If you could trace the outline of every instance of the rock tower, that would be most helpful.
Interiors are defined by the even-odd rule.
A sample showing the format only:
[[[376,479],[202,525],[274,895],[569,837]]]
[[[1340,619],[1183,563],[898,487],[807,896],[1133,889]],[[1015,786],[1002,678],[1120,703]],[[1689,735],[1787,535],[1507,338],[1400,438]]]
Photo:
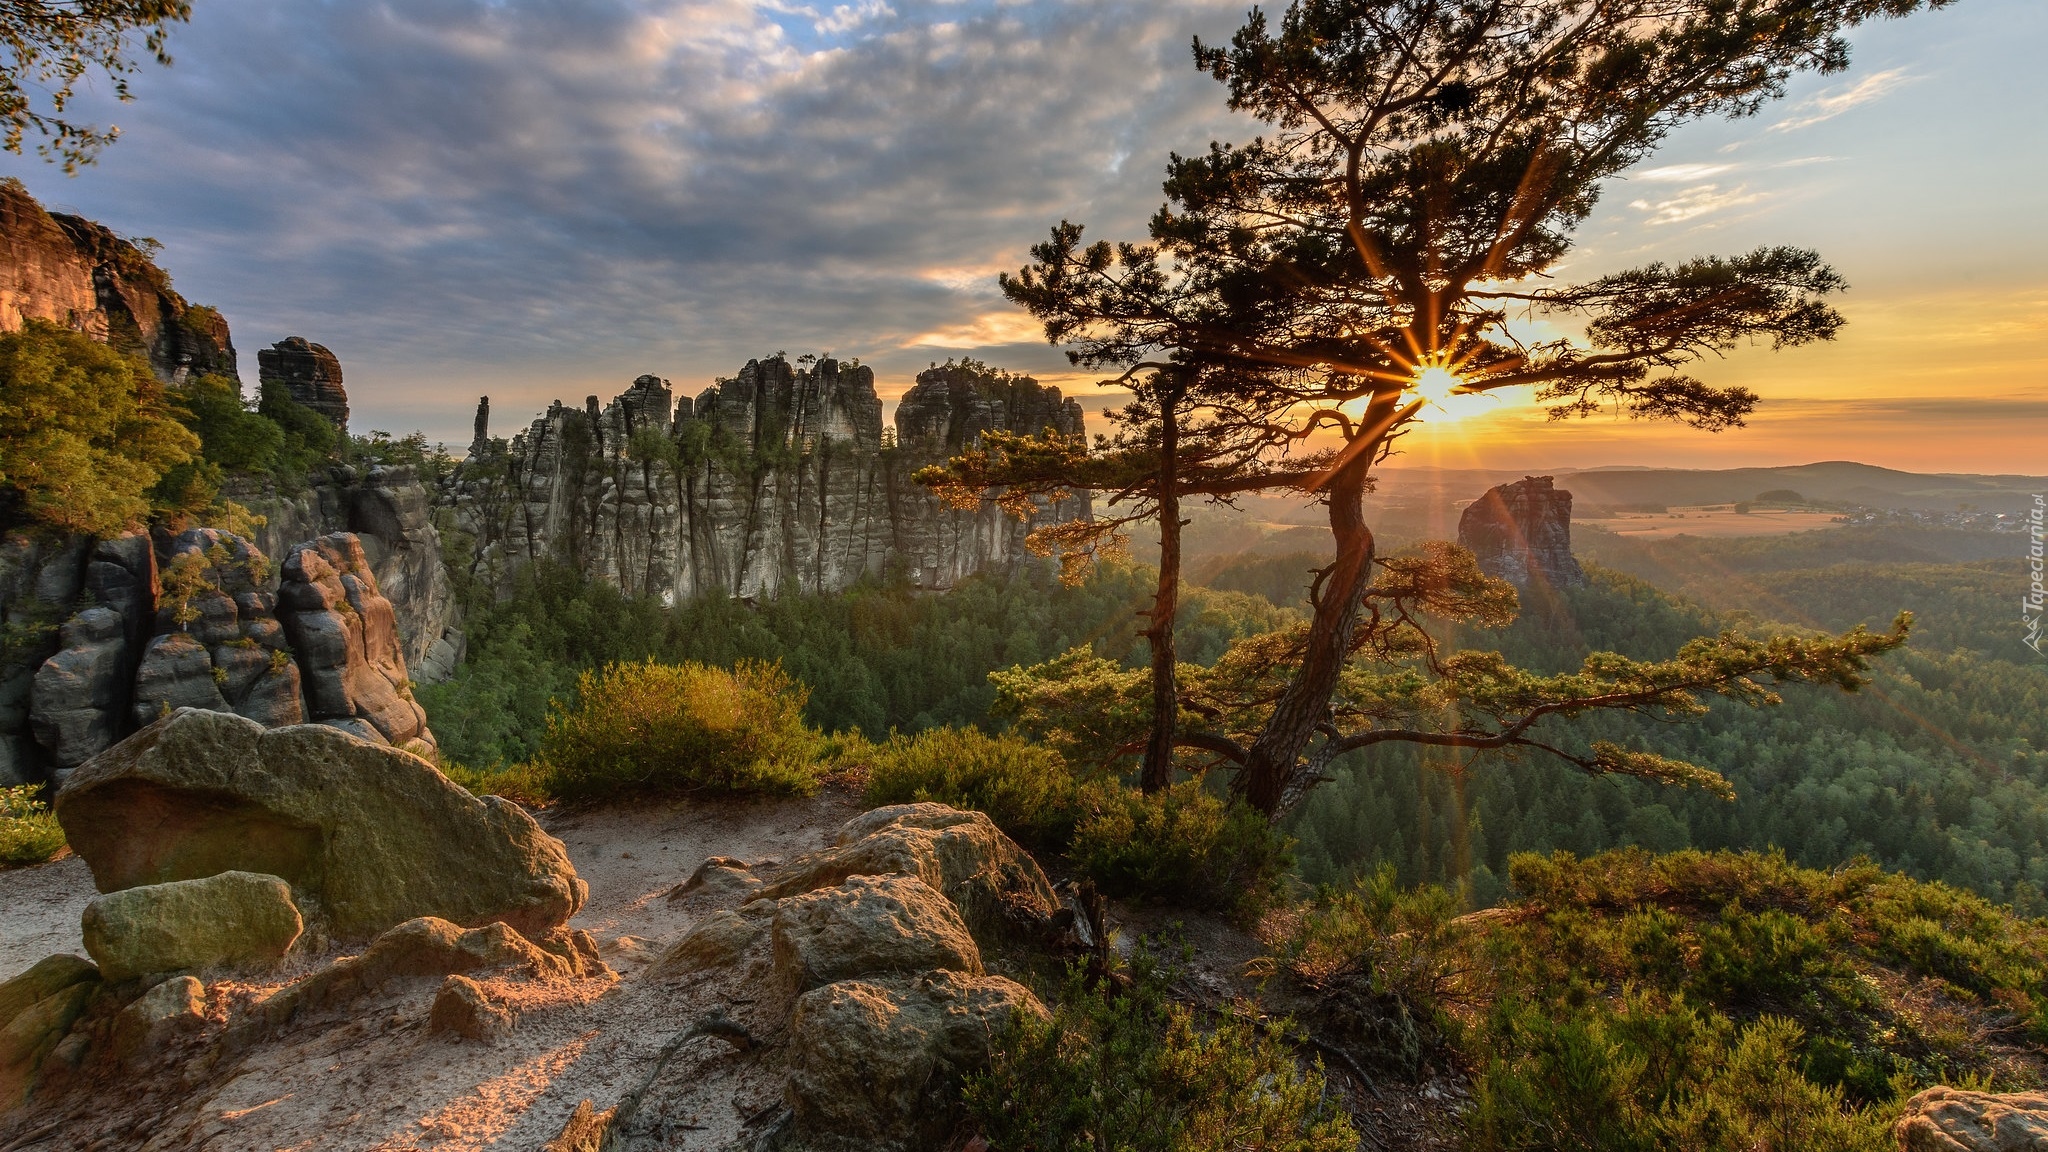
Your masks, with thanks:
[[[1570,549],[1571,493],[1554,487],[1553,478],[1545,475],[1494,487],[1465,509],[1460,519],[1458,542],[1474,553],[1483,571],[1527,589],[1533,586],[1567,587],[1584,585],[1587,579]]]

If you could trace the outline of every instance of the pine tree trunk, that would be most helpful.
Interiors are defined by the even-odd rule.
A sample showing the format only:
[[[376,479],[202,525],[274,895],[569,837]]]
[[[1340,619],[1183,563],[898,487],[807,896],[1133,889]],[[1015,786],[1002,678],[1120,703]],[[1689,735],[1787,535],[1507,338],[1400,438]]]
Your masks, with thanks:
[[[1158,510],[1161,552],[1158,579],[1147,635],[1150,647],[1153,696],[1153,724],[1142,765],[1141,788],[1147,794],[1163,791],[1172,784],[1178,707],[1176,678],[1177,654],[1174,627],[1177,611],[1182,529],[1177,496],[1178,393],[1170,390],[1161,390],[1161,453]]]
[[[1326,489],[1331,526],[1336,546],[1335,560],[1322,583],[1299,668],[1252,747],[1232,787],[1250,805],[1271,817],[1282,813],[1290,801],[1290,777],[1324,717],[1343,666],[1364,591],[1370,584],[1375,541],[1365,522],[1362,502],[1374,451],[1361,451],[1331,479]]]

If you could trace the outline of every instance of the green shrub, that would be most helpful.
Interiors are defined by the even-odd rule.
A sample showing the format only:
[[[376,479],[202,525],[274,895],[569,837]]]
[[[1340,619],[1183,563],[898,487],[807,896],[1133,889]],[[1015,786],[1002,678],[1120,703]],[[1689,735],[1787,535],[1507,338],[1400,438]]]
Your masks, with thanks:
[[[0,867],[14,867],[39,864],[49,860],[66,845],[65,836],[53,813],[38,798],[42,785],[0,788]]]
[[[1321,1064],[1303,1068],[1287,1040],[1287,1024],[1260,1023],[1249,1013],[1230,1011],[1205,1033],[1188,1007],[1167,997],[1168,975],[1140,948],[1128,987],[1118,990],[1107,980],[1091,988],[1078,972],[1071,975],[1051,1020],[1020,1017],[993,1044],[990,1069],[969,1079],[963,1096],[970,1115],[995,1152],[1080,1152],[1105,1149],[1132,1152],[1349,1152],[1359,1141],[1344,1114],[1326,1101]]]
[[[1227,804],[1203,791],[1200,781],[1190,780],[1150,796],[1133,791],[1104,789],[1090,793],[1093,809],[1079,821],[1067,854],[1075,868],[1107,895],[1150,899],[1183,906],[1220,909],[1243,919],[1255,918],[1281,896],[1292,866],[1291,843],[1259,813],[1239,803]]]
[[[992,736],[973,728],[936,728],[911,736],[898,734],[865,750],[868,767],[866,801],[873,806],[918,802],[936,802],[984,813],[1013,838],[1037,847],[1061,848],[1071,839],[1079,814],[1080,787],[1060,753],[1012,734]]]
[[[566,799],[586,799],[640,791],[809,792],[819,783],[821,738],[801,720],[808,691],[791,680],[778,665],[744,661],[730,671],[697,664],[664,665],[651,661],[614,665],[580,676],[575,706],[554,708],[540,746],[546,791]]]

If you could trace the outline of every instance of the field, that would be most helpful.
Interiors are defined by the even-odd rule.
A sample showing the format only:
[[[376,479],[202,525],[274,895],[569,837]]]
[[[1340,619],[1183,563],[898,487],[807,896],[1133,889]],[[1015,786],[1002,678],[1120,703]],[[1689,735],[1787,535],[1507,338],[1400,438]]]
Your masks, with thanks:
[[[1661,539],[1684,535],[1703,537],[1769,536],[1831,528],[1838,524],[1834,513],[1784,509],[1759,509],[1741,512],[1733,504],[1675,507],[1661,513],[1622,513],[1605,517],[1587,517],[1576,520],[1578,524],[1637,539]]]

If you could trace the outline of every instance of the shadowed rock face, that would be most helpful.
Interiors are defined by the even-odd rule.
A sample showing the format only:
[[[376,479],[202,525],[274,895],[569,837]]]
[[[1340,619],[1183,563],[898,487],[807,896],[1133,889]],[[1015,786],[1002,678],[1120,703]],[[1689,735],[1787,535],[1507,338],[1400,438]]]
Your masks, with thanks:
[[[1473,552],[1482,570],[1526,590],[1534,586],[1557,588],[1583,585],[1587,581],[1570,548],[1571,492],[1556,489],[1551,477],[1531,477],[1491,489],[1466,509],[1460,518],[1458,543]]]
[[[72,773],[56,794],[55,811],[74,851],[88,863],[101,892],[244,871],[281,877],[304,899],[300,905],[342,939],[366,938],[415,917],[436,916],[463,926],[501,920],[529,936],[555,929],[579,908],[588,894],[559,841],[544,833],[521,808],[494,797],[475,798],[415,756],[318,724],[266,730],[252,721],[217,711],[181,710],[104,752]]]
[[[172,289],[170,279],[143,251],[99,224],[76,216],[46,212],[15,179],[0,180],[0,332],[17,331],[26,319],[41,319],[85,333],[124,352],[145,357],[157,377],[170,383],[191,374],[236,374],[236,355],[225,320],[210,308],[194,308]]]
[[[946,587],[979,570],[1006,565],[1023,555],[1023,537],[1038,524],[1087,514],[1084,499],[1046,506],[1031,522],[1015,521],[990,504],[975,510],[953,510],[910,480],[916,470],[963,448],[988,428],[1081,433],[1079,405],[1033,382],[956,364],[924,373],[898,406],[896,436],[885,436],[871,369],[830,360],[800,367],[780,357],[753,362],[691,400],[659,377],[643,376],[608,405],[556,406],[509,442],[488,440],[480,420],[478,443],[441,493],[460,526],[479,540],[479,574],[502,584],[521,566],[544,557],[565,557],[586,574],[633,592],[679,600],[702,594],[766,596],[782,590],[833,591],[898,565],[926,587]]]

